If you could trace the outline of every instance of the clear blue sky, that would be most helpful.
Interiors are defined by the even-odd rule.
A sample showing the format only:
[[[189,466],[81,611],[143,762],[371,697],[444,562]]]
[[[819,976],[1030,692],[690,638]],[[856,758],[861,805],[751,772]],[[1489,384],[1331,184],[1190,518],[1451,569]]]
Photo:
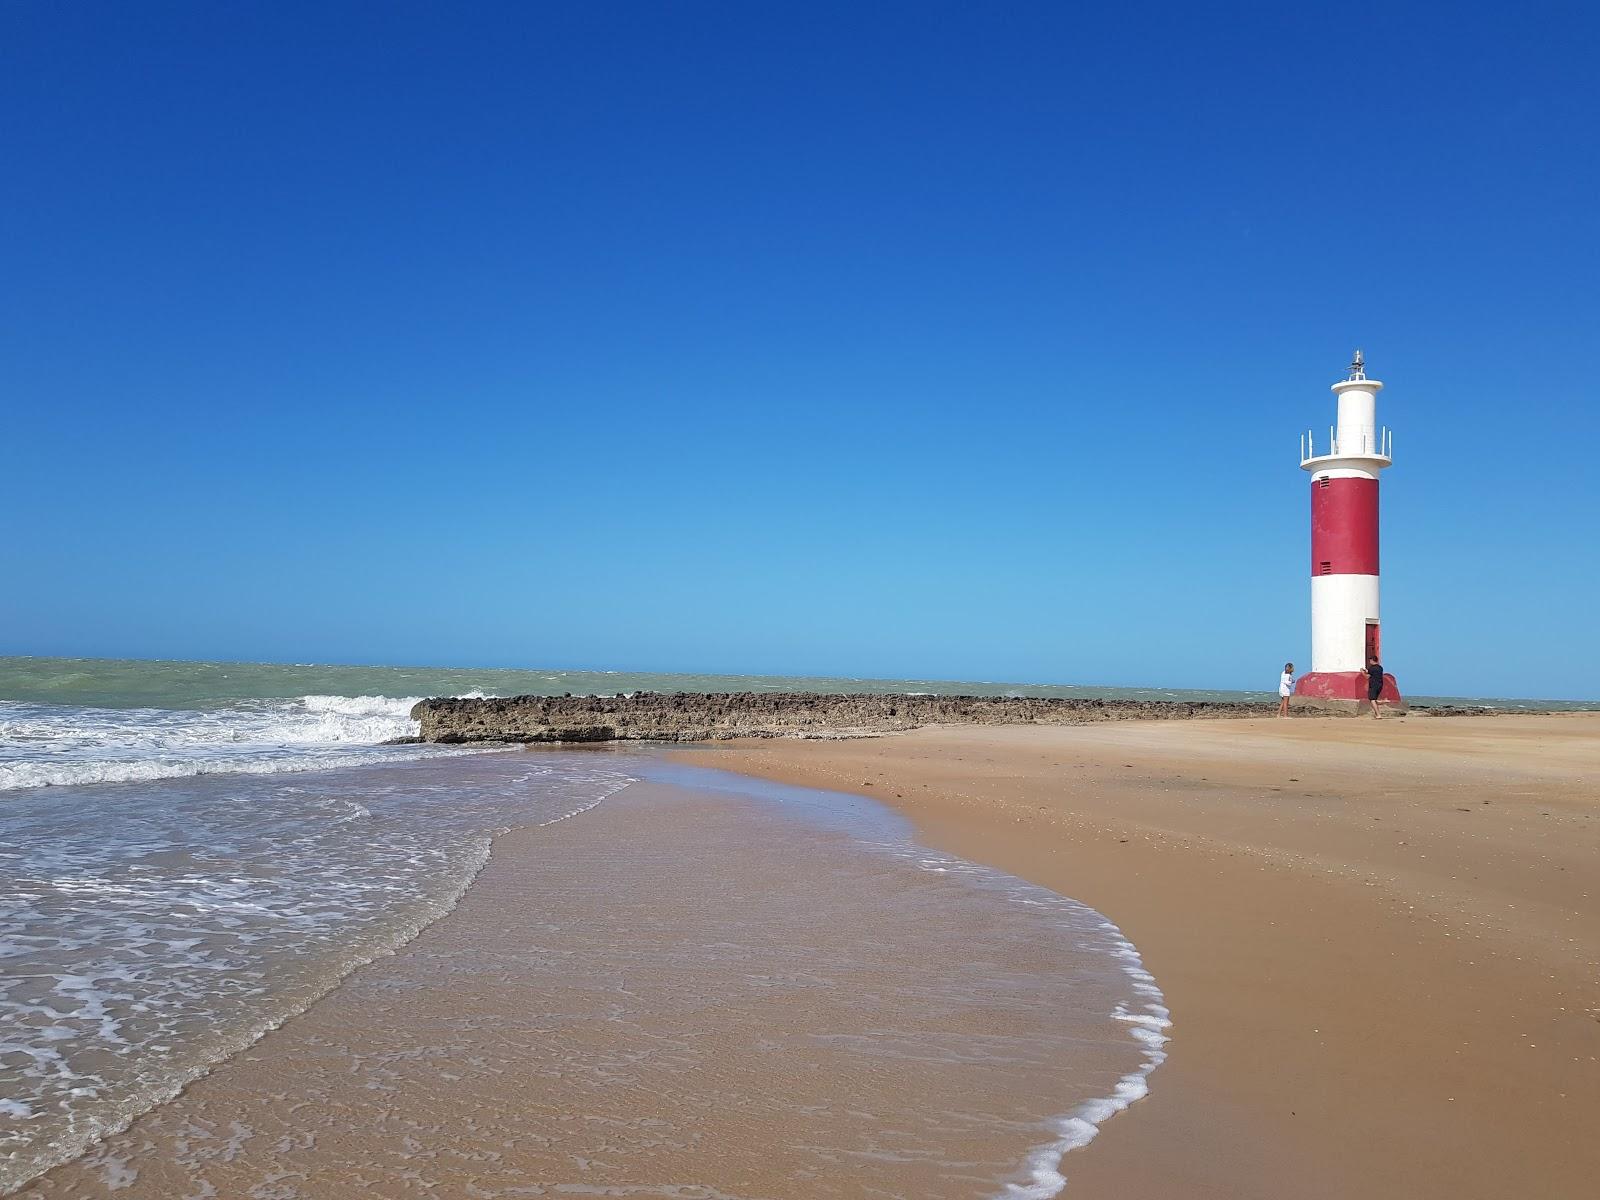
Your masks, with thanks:
[[[1366,349],[1397,454],[1383,487],[1387,662],[1410,692],[1595,697],[1600,330],[1600,28],[1591,6],[888,4],[675,4],[6,4],[0,11],[0,563],[0,652],[906,676],[1268,688],[1283,659],[1309,660],[1307,481],[1297,464],[1297,433],[1333,420],[1332,384],[1357,344]]]

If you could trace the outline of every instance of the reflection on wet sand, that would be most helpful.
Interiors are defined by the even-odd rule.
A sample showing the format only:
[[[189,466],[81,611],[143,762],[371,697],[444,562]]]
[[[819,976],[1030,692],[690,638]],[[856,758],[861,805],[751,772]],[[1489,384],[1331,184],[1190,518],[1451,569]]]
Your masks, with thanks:
[[[1152,1061],[1126,1019],[1149,1005],[1116,955],[1125,945],[1097,914],[1047,892],[908,846],[882,809],[828,810],[654,782],[634,785],[578,818],[502,836],[490,864],[456,910],[400,952],[356,971],[335,993],[78,1161],[50,1171],[24,1196],[245,1197],[288,1200],[359,1195],[464,1198],[583,1194],[680,1197],[985,1196],[1039,1173],[1019,1194],[1049,1194],[1062,1116],[1116,1088]]]

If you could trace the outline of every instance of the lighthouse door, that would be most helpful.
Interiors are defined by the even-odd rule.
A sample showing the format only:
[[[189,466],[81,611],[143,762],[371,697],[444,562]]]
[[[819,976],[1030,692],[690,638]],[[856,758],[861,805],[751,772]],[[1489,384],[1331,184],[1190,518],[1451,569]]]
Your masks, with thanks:
[[[1380,639],[1380,627],[1378,622],[1368,621],[1365,627],[1365,654],[1367,659],[1378,658],[1381,662]]]

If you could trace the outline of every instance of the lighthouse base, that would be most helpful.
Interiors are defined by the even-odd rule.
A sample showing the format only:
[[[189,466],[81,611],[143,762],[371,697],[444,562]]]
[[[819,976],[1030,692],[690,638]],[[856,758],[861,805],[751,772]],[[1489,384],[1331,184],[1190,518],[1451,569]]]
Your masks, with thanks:
[[[1371,711],[1367,698],[1368,678],[1365,671],[1311,672],[1299,678],[1290,702],[1291,708],[1354,715]],[[1377,702],[1382,712],[1407,712],[1407,706],[1400,694],[1393,676],[1385,673],[1381,692]]]

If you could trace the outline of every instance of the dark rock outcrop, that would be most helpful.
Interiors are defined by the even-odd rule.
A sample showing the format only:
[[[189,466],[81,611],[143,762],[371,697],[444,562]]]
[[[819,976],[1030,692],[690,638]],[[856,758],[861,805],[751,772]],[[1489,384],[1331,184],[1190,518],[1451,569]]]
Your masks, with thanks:
[[[421,740],[442,743],[491,742],[589,742],[613,740],[700,741],[747,737],[856,737],[933,725],[1081,724],[1101,721],[1265,716],[1276,711],[1276,705],[1247,703],[856,694],[766,693],[672,694],[638,693],[617,697],[546,696],[476,699],[435,698],[418,702],[410,715],[421,723]]]

